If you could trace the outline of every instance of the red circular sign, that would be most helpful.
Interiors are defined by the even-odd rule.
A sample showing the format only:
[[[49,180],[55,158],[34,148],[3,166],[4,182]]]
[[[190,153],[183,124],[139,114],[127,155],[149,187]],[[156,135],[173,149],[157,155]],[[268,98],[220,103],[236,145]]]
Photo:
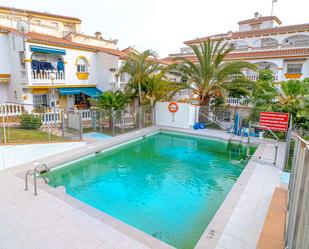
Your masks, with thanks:
[[[179,108],[178,104],[175,102],[170,102],[168,106],[168,110],[173,113],[177,112]]]

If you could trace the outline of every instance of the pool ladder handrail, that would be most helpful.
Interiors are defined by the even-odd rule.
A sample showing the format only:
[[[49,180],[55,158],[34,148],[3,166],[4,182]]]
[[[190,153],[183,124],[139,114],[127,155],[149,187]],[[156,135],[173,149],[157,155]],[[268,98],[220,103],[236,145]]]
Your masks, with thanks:
[[[42,163],[34,163],[34,169],[31,169],[26,172],[25,177],[25,191],[28,191],[28,177],[31,172],[33,173],[34,181],[34,195],[35,197],[38,193],[37,192],[37,174],[41,176],[46,184],[48,184],[48,181],[45,176],[42,175],[40,170],[38,169],[41,167],[43,167],[47,173],[50,181],[53,181],[55,184],[55,182],[50,172],[50,169],[46,164]]]

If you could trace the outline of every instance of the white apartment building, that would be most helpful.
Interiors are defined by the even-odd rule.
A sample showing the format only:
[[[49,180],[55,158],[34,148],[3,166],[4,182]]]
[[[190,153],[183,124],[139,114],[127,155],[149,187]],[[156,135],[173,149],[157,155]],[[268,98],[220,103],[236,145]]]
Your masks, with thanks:
[[[303,79],[309,77],[309,24],[302,24],[283,26],[280,20],[274,16],[262,16],[256,12],[254,18],[238,22],[238,31],[234,32],[230,31],[226,33],[213,35],[195,39],[184,42],[187,46],[180,49],[180,53],[175,54],[171,54],[166,58],[161,60],[172,63],[176,58],[181,56],[189,59],[195,62],[196,59],[191,49],[188,45],[198,44],[209,39],[213,41],[223,39],[223,42],[227,42],[235,47],[235,50],[226,57],[226,61],[237,60],[244,60],[256,64],[259,69],[271,69],[274,73],[276,81],[283,81],[291,79]],[[258,73],[249,71],[246,71],[245,74],[250,80],[258,80]]]
[[[126,83],[124,77],[117,77],[116,74],[122,62],[126,58],[127,53],[116,48],[117,40],[105,40],[99,31],[93,36],[86,35],[81,32],[81,20],[76,18],[32,11],[0,7],[0,103],[8,102],[21,103],[33,105],[44,105],[50,107],[55,103],[56,107],[81,108],[89,108],[89,98],[97,97],[103,91],[118,88],[123,88]],[[29,32],[23,34],[17,30],[17,24],[24,20],[29,28]]]

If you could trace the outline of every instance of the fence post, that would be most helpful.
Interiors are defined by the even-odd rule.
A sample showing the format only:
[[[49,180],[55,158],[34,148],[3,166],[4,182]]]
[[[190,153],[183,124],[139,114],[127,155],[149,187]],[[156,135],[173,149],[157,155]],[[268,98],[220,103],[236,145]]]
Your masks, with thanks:
[[[141,128],[143,127],[142,122],[142,107],[140,102],[138,110],[138,115],[139,121],[138,128],[142,129]]]
[[[102,122],[103,124],[102,115],[102,110],[100,109],[98,110],[99,114],[99,123],[100,133],[103,133],[102,126],[103,125]]]
[[[79,117],[79,121],[80,135],[80,140],[84,139],[83,138],[83,128],[82,119],[82,115],[81,110],[78,110]]]
[[[10,133],[9,125],[9,122],[8,109],[6,112],[7,127],[8,138],[8,142],[12,141],[11,140]],[[7,105],[6,103],[6,107],[7,109]]]
[[[122,128],[122,132],[124,135],[124,112],[125,111],[121,110],[121,116]]]
[[[65,124],[64,120],[65,122],[64,117],[64,109],[62,109],[60,113],[61,115],[61,121],[62,133],[62,137],[65,138]]]
[[[4,136],[3,134],[4,139],[4,143],[6,143],[7,142],[6,137],[6,132],[5,123],[5,119],[4,114],[5,116],[4,111],[4,104],[1,105],[2,116],[3,128],[3,132]]]
[[[112,110],[112,136],[115,136],[115,112],[116,111]]]

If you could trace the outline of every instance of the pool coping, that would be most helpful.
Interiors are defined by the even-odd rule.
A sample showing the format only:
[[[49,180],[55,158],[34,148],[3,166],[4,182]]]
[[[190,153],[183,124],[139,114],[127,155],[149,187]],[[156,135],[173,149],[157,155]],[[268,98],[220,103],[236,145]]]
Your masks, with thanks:
[[[197,243],[194,249],[202,249],[206,248],[208,249],[212,249],[216,248],[218,242],[221,235],[222,235],[225,228],[229,220],[232,215],[233,211],[241,197],[243,191],[247,185],[255,169],[255,159],[251,158],[248,162],[244,169],[236,181],[228,194],[213,217]],[[258,155],[260,152],[261,145],[259,145],[254,154],[254,156]]]
[[[147,128],[101,141],[95,142],[85,146],[87,148],[79,148],[74,151],[74,153],[62,153],[58,155],[60,158],[55,159],[55,156],[45,158],[39,161],[45,163],[51,168],[54,168],[64,164],[70,163],[73,161],[80,160],[86,157],[102,152],[104,150],[124,144],[143,137],[143,136],[162,131],[182,133],[184,134],[227,141],[229,137],[227,136],[218,137],[217,135],[210,134],[199,134],[191,130],[187,130],[161,126],[154,126]],[[39,191],[41,189],[58,198],[70,205],[114,228],[145,245],[154,248],[175,248],[166,243],[149,235],[144,232],[117,219],[80,201],[65,193],[64,188],[53,188],[43,183],[38,183]],[[218,240],[233,210],[233,206],[236,206],[235,196],[240,197],[241,193],[249,179],[254,169],[251,159],[233,186],[231,190],[220,206],[215,215],[204,231],[195,248],[215,248]],[[14,169],[17,176],[24,177],[25,167],[29,168],[30,163]],[[258,149],[254,152],[257,153]]]

